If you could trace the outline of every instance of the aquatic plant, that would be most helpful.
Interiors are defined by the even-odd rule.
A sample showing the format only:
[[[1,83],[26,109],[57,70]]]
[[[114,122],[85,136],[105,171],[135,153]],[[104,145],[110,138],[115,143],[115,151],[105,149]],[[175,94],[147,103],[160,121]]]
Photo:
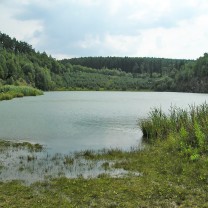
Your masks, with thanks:
[[[34,96],[41,95],[44,93],[42,91],[29,86],[19,86],[9,85],[5,85],[0,87],[0,100],[10,100],[16,97],[30,96]]]
[[[74,158],[67,155],[64,157],[64,162],[63,160],[64,165],[73,165],[74,162]]]
[[[184,154],[191,158],[191,160],[195,160],[201,155],[208,153],[208,140],[206,135],[208,135],[208,105],[206,103],[198,106],[190,105],[188,110],[177,108],[171,108],[169,114],[167,115],[160,109],[155,109],[150,113],[148,118],[141,121],[139,125],[147,142],[151,142],[153,143],[157,140],[164,140],[171,136],[171,137],[175,137],[178,145],[178,149]]]

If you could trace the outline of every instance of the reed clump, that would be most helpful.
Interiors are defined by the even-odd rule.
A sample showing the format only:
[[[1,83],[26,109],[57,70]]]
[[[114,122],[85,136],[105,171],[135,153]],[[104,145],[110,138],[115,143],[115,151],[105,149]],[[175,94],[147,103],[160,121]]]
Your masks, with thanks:
[[[41,95],[44,93],[42,91],[32,87],[28,86],[19,86],[9,85],[5,85],[0,87],[0,100],[10,100],[16,97],[30,96],[34,96]]]
[[[139,125],[147,142],[153,143],[157,140],[164,140],[168,138],[174,138],[177,149],[182,153],[189,156],[193,160],[197,159],[203,155],[208,154],[208,104],[205,103],[198,106],[190,105],[188,111],[180,108],[172,107],[169,112],[169,114],[165,114],[161,109],[155,109],[151,111],[147,119],[142,120]]]

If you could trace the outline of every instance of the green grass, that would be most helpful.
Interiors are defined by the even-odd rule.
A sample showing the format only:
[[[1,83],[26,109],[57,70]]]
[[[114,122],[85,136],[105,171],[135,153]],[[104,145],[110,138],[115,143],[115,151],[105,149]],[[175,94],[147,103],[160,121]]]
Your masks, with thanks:
[[[26,86],[19,86],[9,85],[5,85],[1,87],[0,88],[0,100],[10,100],[17,97],[30,96],[34,96],[41,95],[44,93],[40,90],[36,89],[32,87]]]

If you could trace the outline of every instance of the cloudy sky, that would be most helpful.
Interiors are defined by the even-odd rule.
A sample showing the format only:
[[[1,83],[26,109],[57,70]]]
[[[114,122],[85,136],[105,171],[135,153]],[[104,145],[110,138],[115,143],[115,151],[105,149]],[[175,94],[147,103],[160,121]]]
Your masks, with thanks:
[[[208,0],[0,0],[0,31],[18,39],[27,42],[33,46],[36,50],[41,52],[45,51],[58,59],[65,58],[87,56],[124,56],[155,57],[184,58],[195,59],[204,54],[202,53],[208,52]]]

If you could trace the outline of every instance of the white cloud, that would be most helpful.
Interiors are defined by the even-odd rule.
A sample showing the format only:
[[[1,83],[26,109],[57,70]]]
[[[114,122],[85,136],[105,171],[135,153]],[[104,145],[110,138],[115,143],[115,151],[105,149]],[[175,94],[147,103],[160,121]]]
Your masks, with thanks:
[[[86,35],[85,39],[77,43],[79,44],[75,45],[84,49],[91,48],[93,48],[101,45],[101,42],[99,37],[98,36]]]
[[[106,56],[147,56],[162,57],[185,58],[197,58],[208,50],[208,42],[207,38],[208,30],[208,17],[207,13],[208,5],[208,0],[165,0],[69,0],[19,0],[2,0],[0,4],[0,19],[1,31],[17,38],[28,42],[34,46],[37,50],[45,51],[57,57],[86,56],[95,56],[99,55]]]
[[[8,3],[9,8],[3,5],[1,5],[0,10],[0,18],[1,32],[4,32],[10,35],[10,36],[20,40],[28,41],[32,44],[36,44],[38,40],[34,36],[35,33],[40,32],[43,30],[43,27],[40,21],[34,20],[28,20],[22,21],[15,18],[13,17],[21,12],[18,7],[9,7],[11,6],[9,3],[11,2],[6,2]],[[28,2],[25,0],[21,2],[23,3],[21,4],[25,4]]]
[[[112,55],[116,56],[116,54],[119,55],[123,56],[126,54],[128,54],[128,56],[134,56],[135,52],[136,52],[137,48],[139,45],[141,37],[139,36],[131,36],[117,35],[113,35],[107,34],[105,37],[104,43],[103,44],[105,49],[110,52],[115,54]]]
[[[162,28],[150,29],[142,31],[141,35],[143,38],[140,45],[138,49],[137,55],[141,54],[141,51],[146,56],[153,56],[179,58],[188,58],[192,59],[198,57],[208,50],[207,45],[208,47],[208,42],[207,38],[208,32],[207,24],[208,20],[208,16],[204,15],[197,18],[193,21],[188,21],[188,20],[180,22],[179,26],[170,29],[166,28]]]

